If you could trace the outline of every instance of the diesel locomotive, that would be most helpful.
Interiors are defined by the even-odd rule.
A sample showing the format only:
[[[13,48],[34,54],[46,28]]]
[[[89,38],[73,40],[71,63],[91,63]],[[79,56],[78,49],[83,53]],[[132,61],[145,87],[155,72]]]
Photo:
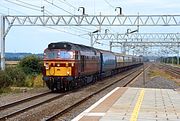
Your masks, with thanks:
[[[142,57],[125,55],[108,51],[102,50],[87,46],[68,42],[59,42],[55,43],[50,43],[46,49],[44,51],[44,57],[43,62],[44,60],[43,73],[43,79],[50,90],[55,91],[66,91],[71,90],[74,88],[79,88],[90,83],[96,82],[97,80],[101,80],[102,78],[116,74],[124,70],[132,68],[138,66],[142,64]]]

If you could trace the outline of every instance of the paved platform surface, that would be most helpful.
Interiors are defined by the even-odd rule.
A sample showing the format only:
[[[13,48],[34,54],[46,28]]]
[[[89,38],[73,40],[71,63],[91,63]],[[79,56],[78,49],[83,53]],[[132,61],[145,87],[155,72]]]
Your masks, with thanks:
[[[180,121],[180,91],[178,90],[164,89],[142,88],[127,88],[117,87],[90,107],[73,119],[72,121]]]

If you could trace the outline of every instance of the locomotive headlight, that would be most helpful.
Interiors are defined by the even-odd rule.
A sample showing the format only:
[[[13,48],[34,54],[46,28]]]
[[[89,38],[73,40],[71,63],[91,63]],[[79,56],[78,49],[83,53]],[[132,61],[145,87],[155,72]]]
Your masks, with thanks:
[[[47,54],[44,52],[43,56],[44,54],[44,58],[47,58]]]
[[[47,55],[44,51],[44,56],[46,56]]]
[[[68,70],[67,73],[68,77],[70,74],[70,72]]]
[[[47,62],[45,65],[46,70],[47,69],[49,69],[49,64]]]
[[[69,69],[67,69],[67,75],[70,75],[71,70]]]

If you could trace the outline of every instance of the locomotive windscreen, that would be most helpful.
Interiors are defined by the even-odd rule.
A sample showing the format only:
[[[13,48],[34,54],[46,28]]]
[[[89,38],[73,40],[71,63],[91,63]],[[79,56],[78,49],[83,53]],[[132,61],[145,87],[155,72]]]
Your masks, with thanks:
[[[71,48],[72,48],[70,44],[68,43],[58,42],[60,43],[51,43],[48,45],[48,49],[60,49],[71,50]]]

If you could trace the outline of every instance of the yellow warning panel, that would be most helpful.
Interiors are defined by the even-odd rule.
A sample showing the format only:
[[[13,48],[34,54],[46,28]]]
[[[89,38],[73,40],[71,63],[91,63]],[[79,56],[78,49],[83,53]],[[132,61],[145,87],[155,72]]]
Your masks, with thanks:
[[[46,75],[49,76],[71,76],[72,73],[71,72],[72,68],[71,70],[71,67],[51,67],[51,68],[46,70]]]

